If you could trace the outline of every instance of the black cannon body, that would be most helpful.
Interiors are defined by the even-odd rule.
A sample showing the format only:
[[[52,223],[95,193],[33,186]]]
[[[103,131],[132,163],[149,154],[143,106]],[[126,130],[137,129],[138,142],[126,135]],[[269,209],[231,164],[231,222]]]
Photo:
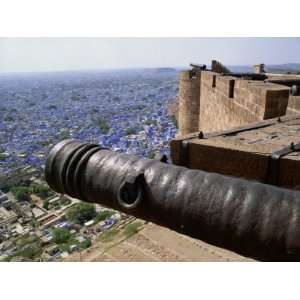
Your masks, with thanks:
[[[158,160],[142,159],[135,156],[119,153],[104,149],[97,145],[83,144],[75,140],[65,140],[53,147],[47,160],[45,173],[46,179],[51,188],[60,193],[64,193],[81,200],[100,204],[166,227],[187,235],[259,260],[272,261],[291,261],[300,260],[300,196],[299,192],[259,183],[181,167],[165,163]]]

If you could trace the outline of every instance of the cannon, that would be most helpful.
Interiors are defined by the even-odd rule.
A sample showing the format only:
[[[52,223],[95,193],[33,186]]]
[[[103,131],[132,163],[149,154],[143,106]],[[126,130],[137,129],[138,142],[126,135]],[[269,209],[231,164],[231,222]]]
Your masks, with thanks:
[[[115,152],[95,144],[82,143],[77,140],[69,139],[60,142],[53,147],[48,156],[45,169],[45,178],[50,187],[57,192],[69,195],[87,202],[97,203],[102,205],[169,228],[178,232],[262,261],[295,261],[300,260],[300,192],[260,183],[203,171],[190,169],[166,163],[165,159],[144,159],[131,155]]]
[[[251,80],[257,80],[262,81],[267,79],[268,78],[267,75],[263,74],[253,73],[245,73],[239,72],[241,73],[230,72],[226,72],[228,73],[222,73],[223,76],[231,76],[244,79]]]

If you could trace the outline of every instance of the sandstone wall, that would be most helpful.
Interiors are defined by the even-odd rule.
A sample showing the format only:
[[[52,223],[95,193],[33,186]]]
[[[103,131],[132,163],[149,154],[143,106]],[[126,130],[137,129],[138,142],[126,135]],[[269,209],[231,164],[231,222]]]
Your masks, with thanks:
[[[287,110],[287,115],[298,114],[300,114],[300,96],[290,96],[289,98]]]
[[[223,65],[223,64],[218,61],[214,60],[212,60],[211,69],[213,72],[220,73],[228,73],[231,71]]]
[[[199,130],[198,123],[199,125],[199,119],[200,97],[200,88],[201,72],[194,73],[190,71],[184,71],[180,73],[179,96],[179,110],[178,119],[179,131],[179,135],[185,135]]]
[[[218,131],[232,128],[240,126],[270,118],[281,116],[285,114],[289,95],[289,88],[287,87],[271,83],[266,83],[262,81],[255,81],[240,79],[229,76],[223,76],[217,73],[211,72],[202,72],[201,77],[201,84],[200,88],[201,92],[199,119],[199,130],[206,132]]]

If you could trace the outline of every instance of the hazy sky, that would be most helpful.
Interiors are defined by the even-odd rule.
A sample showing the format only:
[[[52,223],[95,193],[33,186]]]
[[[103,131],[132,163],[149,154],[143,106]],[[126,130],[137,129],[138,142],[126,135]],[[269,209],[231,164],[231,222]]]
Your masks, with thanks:
[[[277,64],[292,62],[300,63],[300,38],[0,38],[0,72],[41,71],[122,68],[181,66],[188,66],[190,62],[209,64],[213,58],[219,60],[228,65],[252,65],[256,63]]]

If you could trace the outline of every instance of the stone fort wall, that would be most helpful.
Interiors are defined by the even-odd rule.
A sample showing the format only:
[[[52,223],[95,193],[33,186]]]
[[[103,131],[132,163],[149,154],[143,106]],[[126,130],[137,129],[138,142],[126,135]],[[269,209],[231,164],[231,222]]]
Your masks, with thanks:
[[[300,96],[290,96],[289,99],[288,105],[286,113],[288,115],[299,114],[300,112]]]
[[[207,132],[223,130],[245,125],[266,119],[277,117],[285,115],[289,96],[289,88],[285,86],[260,81],[240,79],[232,76],[226,76],[216,73],[207,71],[201,73],[201,83],[200,88],[201,92],[199,114],[198,128],[202,131]]]
[[[179,101],[179,135],[185,135],[196,131],[210,132],[228,129],[268,119],[285,115],[287,111],[293,113],[300,109],[300,101],[289,101],[289,88],[286,86],[263,81],[242,79],[237,77],[224,75],[216,72],[208,71],[200,71],[195,75],[191,77],[192,71],[183,71],[180,76]]]

